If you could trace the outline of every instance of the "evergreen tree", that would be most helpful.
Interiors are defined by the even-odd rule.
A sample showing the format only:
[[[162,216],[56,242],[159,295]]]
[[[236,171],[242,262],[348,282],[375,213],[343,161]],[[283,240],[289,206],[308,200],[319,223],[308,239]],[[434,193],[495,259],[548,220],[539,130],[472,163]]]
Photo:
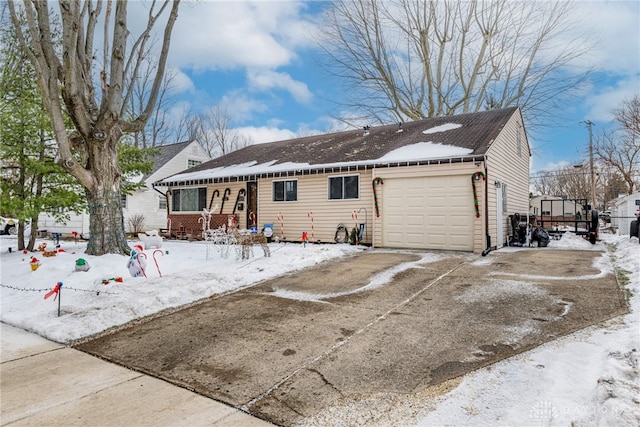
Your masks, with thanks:
[[[32,250],[35,244],[38,222],[38,215],[42,212],[50,212],[61,219],[70,211],[80,212],[86,204],[82,188],[75,179],[66,173],[54,160],[56,153],[49,117],[43,107],[34,69],[21,50],[16,38],[14,28],[8,19],[3,19],[0,35],[0,163],[2,167],[2,178],[0,182],[0,214],[19,219],[18,234],[18,248]],[[24,233],[25,225],[30,223],[31,229],[28,244],[25,245]]]

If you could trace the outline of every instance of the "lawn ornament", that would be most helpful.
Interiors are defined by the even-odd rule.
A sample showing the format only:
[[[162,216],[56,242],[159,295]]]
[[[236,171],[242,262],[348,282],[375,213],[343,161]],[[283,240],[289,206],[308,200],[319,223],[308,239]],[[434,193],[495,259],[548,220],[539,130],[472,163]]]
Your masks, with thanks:
[[[264,257],[271,257],[270,250],[267,244],[267,238],[262,232],[254,234],[249,233],[245,231],[239,231],[237,230],[233,232],[237,243],[237,257],[243,260],[248,259],[253,255],[253,244],[260,244],[263,250]]]
[[[127,263],[127,267],[132,277],[145,277],[146,279],[146,274],[145,270],[146,266],[146,255],[143,251],[141,245],[136,245],[132,251],[129,259]]]
[[[144,248],[148,249],[153,247],[158,249],[162,247],[163,242],[162,237],[158,235],[158,230],[151,230],[145,233],[138,233],[138,238],[144,243]]]
[[[162,255],[164,254],[162,250],[155,250],[152,255],[157,269],[160,277],[162,277],[162,276],[156,257],[156,253],[160,253],[160,255]]]
[[[32,257],[30,264],[32,271],[36,271],[39,267],[40,266],[40,262],[36,257]]]
[[[102,284],[107,285],[112,281],[119,283],[123,283],[123,278],[121,277],[112,277],[114,278],[104,279],[102,280]]]
[[[76,262],[75,267],[75,271],[80,271],[84,272],[89,271],[90,267],[88,263],[85,259],[81,258],[79,258]]]

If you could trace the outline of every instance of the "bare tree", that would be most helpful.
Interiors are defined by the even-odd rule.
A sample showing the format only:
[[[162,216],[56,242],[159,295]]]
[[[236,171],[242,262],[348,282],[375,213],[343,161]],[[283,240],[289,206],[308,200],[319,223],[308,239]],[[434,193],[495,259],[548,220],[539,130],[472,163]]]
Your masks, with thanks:
[[[122,1],[115,2],[59,0],[59,15],[62,26],[62,48],[56,49],[51,33],[52,12],[47,2],[34,0],[22,1],[27,22],[27,29],[22,26],[17,14],[18,2],[8,2],[12,21],[16,27],[22,47],[35,68],[44,106],[51,119],[57,145],[59,164],[85,187],[90,215],[90,237],[86,253],[94,255],[109,253],[129,253],[121,205],[121,172],[117,156],[118,143],[124,134],[141,131],[153,113],[162,82],[173,28],[178,13],[179,1],[163,0],[158,6],[154,1],[148,11],[146,26],[129,48],[127,42],[131,35],[127,19],[128,2]],[[126,109],[134,88],[127,81],[127,76],[136,76],[141,65],[140,60],[145,51],[153,30],[167,10],[157,69],[146,105],[136,117],[127,117]],[[103,45],[99,51],[94,46],[97,29],[103,25]],[[72,131],[65,124],[65,115],[69,116],[73,124]]]
[[[173,123],[171,123],[169,109],[175,100],[172,94],[176,72],[168,71],[164,74],[157,98],[156,105],[144,128],[133,135],[134,146],[141,148],[155,147],[170,142],[174,129]],[[152,87],[154,77],[157,72],[157,63],[150,54],[145,54],[141,61],[137,76],[131,76],[132,94],[129,98],[127,113],[129,117],[137,117],[144,109],[147,104]]]
[[[581,165],[576,167],[572,166],[568,166],[557,170],[541,172],[533,177],[533,184],[535,191],[541,194],[545,194],[562,197],[568,199],[589,199],[590,191],[589,173],[587,166]]]
[[[547,120],[554,114],[554,101],[571,92],[588,76],[589,72],[570,72],[568,65],[588,52],[590,47],[586,37],[568,38],[570,24],[567,18],[573,5],[569,2],[515,2],[507,0],[475,1],[441,0],[436,1],[394,0],[337,0],[330,5],[327,18],[323,23],[321,44],[330,58],[325,63],[332,74],[340,79],[350,97],[344,105],[357,114],[382,122],[393,120],[411,120],[519,105],[531,121],[530,127]]]
[[[614,116],[619,128],[611,132],[603,132],[594,145],[594,155],[598,160],[620,174],[627,186],[626,190],[628,194],[632,194],[637,186],[640,175],[640,96],[636,95],[632,99],[623,101],[622,106],[614,111]]]
[[[243,135],[231,127],[232,119],[231,114],[227,108],[220,105],[216,105],[205,113],[196,117],[192,124],[195,131],[195,137],[211,158],[226,154],[252,144],[251,139]]]
[[[177,121],[175,125],[174,132],[174,142],[189,141],[197,140],[198,134],[198,121],[191,111],[183,111]]]

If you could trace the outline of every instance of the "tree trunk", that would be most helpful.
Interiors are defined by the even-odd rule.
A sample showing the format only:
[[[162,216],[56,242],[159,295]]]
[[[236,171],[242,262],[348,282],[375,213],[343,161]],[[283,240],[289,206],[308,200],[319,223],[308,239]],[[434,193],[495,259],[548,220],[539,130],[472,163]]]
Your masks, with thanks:
[[[100,186],[94,190],[86,190],[86,194],[89,207],[90,221],[90,235],[87,247],[86,254],[91,255],[103,255],[108,253],[129,255],[131,250],[128,245],[124,227],[124,219],[121,206],[121,194],[119,189],[107,188]]]
[[[91,141],[92,150],[89,154],[89,163],[86,168],[91,172],[93,179],[93,185],[85,190],[90,217],[90,235],[86,253],[90,255],[101,255],[109,253],[129,255],[131,250],[128,245],[124,225],[124,218],[122,210],[120,185],[121,175],[117,152],[117,141],[120,135],[112,133],[104,140]]]

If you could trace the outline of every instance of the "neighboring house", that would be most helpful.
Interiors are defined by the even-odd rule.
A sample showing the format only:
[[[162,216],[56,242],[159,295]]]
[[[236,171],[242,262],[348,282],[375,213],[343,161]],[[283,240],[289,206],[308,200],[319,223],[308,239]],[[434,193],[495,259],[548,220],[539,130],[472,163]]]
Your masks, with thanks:
[[[180,143],[159,146],[160,153],[155,157],[153,169],[150,174],[140,177],[146,186],[128,196],[123,196],[123,211],[125,222],[125,229],[131,232],[130,219],[141,214],[144,218],[144,230],[167,228],[167,202],[166,195],[153,189],[152,184],[156,181],[201,164],[211,159],[197,141],[189,141]]]
[[[577,212],[581,212],[583,209],[583,204],[573,199],[567,199],[558,196],[544,195],[539,195],[531,198],[529,204],[529,212],[538,216],[567,217],[574,217]]]
[[[457,250],[477,252],[506,245],[509,230],[507,218],[510,213],[527,211],[529,207],[529,163],[531,155],[520,108],[504,109],[374,127],[249,146],[156,183],[155,187],[169,190],[170,217],[173,234],[178,230],[197,236],[201,234],[203,209],[215,210],[213,227],[225,222],[225,218],[232,214],[240,228],[272,224],[274,236],[299,242],[304,231],[310,240],[325,242],[343,241],[341,225],[350,230],[358,224],[365,224],[360,241],[378,247]]]
[[[167,228],[167,217],[166,194],[153,190],[152,183],[163,178],[201,164],[211,159],[197,141],[188,141],[179,143],[164,145],[157,147],[160,152],[154,159],[153,170],[148,174],[138,178],[144,182],[145,187],[128,196],[122,195],[122,201],[125,229],[131,232],[129,219],[141,214],[144,218],[144,230]],[[64,223],[57,222],[54,217],[48,214],[41,214],[39,218],[39,229],[48,233],[57,232],[69,236],[74,230],[87,238],[89,234],[89,217],[88,212],[80,215],[70,214],[70,220]]]
[[[640,208],[640,192],[637,192],[630,195],[622,195],[615,199],[609,202],[611,217],[611,226],[617,228],[619,235],[630,235],[630,225],[632,221],[636,219],[636,213]]]

